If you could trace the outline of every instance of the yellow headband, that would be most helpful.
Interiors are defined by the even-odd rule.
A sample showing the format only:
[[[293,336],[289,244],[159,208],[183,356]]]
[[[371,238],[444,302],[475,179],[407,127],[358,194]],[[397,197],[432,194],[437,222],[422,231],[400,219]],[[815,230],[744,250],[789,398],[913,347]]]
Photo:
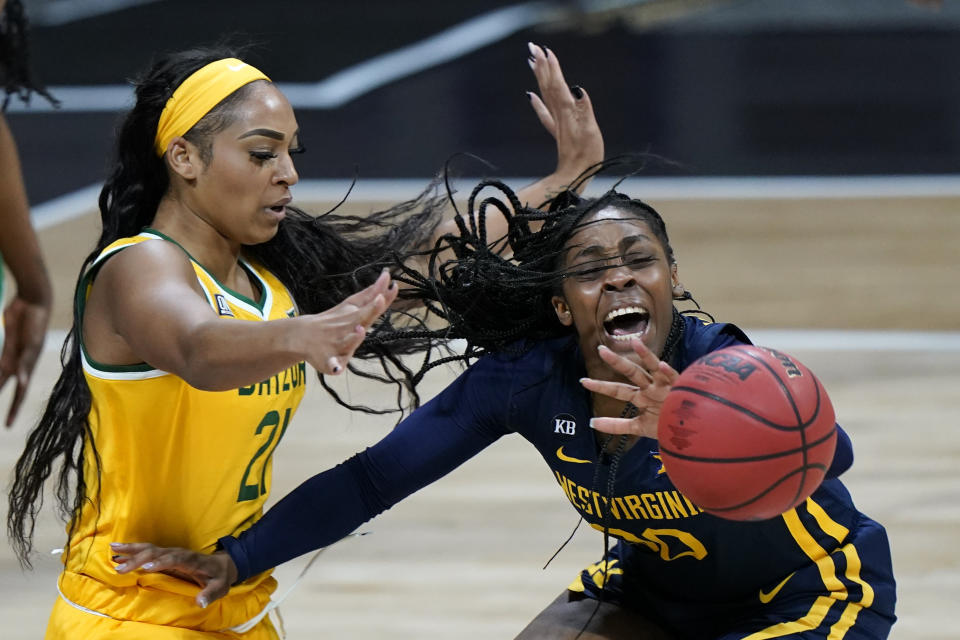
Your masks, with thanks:
[[[179,85],[167,102],[160,116],[155,139],[155,148],[158,155],[163,156],[171,140],[186,133],[205,115],[225,98],[246,84],[261,79],[270,80],[267,76],[257,69],[235,58],[227,58],[210,63],[193,73]]]

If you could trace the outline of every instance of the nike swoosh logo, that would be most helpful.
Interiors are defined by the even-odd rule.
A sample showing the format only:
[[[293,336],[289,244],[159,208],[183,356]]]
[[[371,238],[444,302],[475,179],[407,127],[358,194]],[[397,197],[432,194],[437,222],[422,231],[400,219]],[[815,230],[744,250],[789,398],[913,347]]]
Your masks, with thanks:
[[[558,448],[556,453],[557,457],[562,461],[574,463],[590,463],[590,460],[580,459],[568,456],[563,453],[563,446]]]
[[[793,572],[784,579],[769,592],[765,594],[762,589],[759,592],[759,599],[761,603],[766,604],[770,602],[785,585],[793,576],[796,572]]]
[[[245,63],[240,63],[242,64],[232,65],[228,64],[227,66],[228,70],[233,71],[235,72],[240,70],[247,66]]]

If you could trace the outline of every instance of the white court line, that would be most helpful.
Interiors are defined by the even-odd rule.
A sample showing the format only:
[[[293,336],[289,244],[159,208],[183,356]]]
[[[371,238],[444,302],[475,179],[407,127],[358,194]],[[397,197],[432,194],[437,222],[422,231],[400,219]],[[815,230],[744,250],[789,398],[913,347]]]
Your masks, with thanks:
[[[709,177],[682,176],[670,177],[636,177],[622,181],[617,190],[648,200],[720,200],[865,198],[960,197],[960,174],[938,175],[815,176],[731,176]],[[427,178],[403,179],[364,179],[360,178],[349,199],[364,199],[396,202],[416,196],[429,183]],[[300,181],[294,188],[294,198],[302,202],[339,200],[348,190],[351,181],[334,179],[309,179]],[[586,191],[586,195],[598,195],[610,189],[619,179],[600,176],[592,181]],[[458,177],[450,181],[463,197],[481,178]],[[499,178],[515,190],[538,180],[528,177]]]
[[[622,183],[620,190],[646,200],[723,200],[860,198],[960,197],[960,175],[923,175],[919,176],[871,176],[855,177],[833,176],[741,177],[692,177],[632,178]],[[32,218],[37,229],[44,229],[77,217],[97,208],[97,201],[102,184],[94,184],[32,207]],[[429,178],[409,179],[359,179],[350,197],[351,202],[366,200],[393,203],[413,198],[429,183]],[[295,203],[339,201],[348,191],[351,181],[339,179],[301,180],[293,189]],[[454,188],[462,198],[481,178],[460,177],[451,181]],[[590,183],[587,195],[598,195],[612,186],[614,179],[599,178]],[[502,178],[506,184],[516,188],[532,183],[535,178]]]
[[[756,344],[781,349],[788,352],[796,350],[815,350],[859,352],[960,352],[960,332],[879,331],[798,329],[794,330],[757,329],[744,331]],[[59,351],[67,334],[66,330],[50,330],[44,345],[44,351]],[[462,352],[465,347],[465,341],[455,340],[449,344],[452,349]]]

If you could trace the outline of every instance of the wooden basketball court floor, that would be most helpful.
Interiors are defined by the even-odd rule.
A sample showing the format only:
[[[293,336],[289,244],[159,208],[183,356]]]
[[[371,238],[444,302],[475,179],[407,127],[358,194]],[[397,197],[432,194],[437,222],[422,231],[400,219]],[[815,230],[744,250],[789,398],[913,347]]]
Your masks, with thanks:
[[[761,342],[795,354],[821,377],[854,444],[857,461],[844,478],[860,509],[886,525],[892,542],[901,618],[891,636],[898,640],[960,639],[957,605],[960,601],[960,296],[960,198],[838,198],[652,201],[666,217],[684,283],[718,319],[738,323]],[[289,638],[416,639],[455,637],[465,639],[511,638],[585,566],[601,555],[601,535],[584,527],[546,570],[540,569],[578,522],[543,461],[517,436],[502,441],[439,482],[362,527],[373,535],[347,540],[327,550],[281,608]],[[313,379],[300,413],[274,458],[274,500],[313,473],[325,469],[379,439],[393,423],[339,409]],[[6,640],[40,638],[54,597],[58,560],[45,552],[63,544],[62,526],[52,517],[49,499],[35,539],[39,553],[33,572],[22,573],[8,546],[0,544],[0,618]],[[68,304],[78,264],[97,234],[97,219],[89,214],[42,231],[42,242],[55,279],[58,306],[52,328],[68,326]],[[26,406],[13,429],[0,432],[0,471],[5,482],[58,371],[56,334],[43,354]],[[336,381],[352,397],[391,403],[392,394],[356,378]],[[303,557],[277,570],[283,592],[306,562]],[[429,396],[457,373],[453,369],[435,372],[425,390]],[[6,411],[10,389],[0,395],[0,406]],[[370,210],[370,203],[354,202],[355,210]]]

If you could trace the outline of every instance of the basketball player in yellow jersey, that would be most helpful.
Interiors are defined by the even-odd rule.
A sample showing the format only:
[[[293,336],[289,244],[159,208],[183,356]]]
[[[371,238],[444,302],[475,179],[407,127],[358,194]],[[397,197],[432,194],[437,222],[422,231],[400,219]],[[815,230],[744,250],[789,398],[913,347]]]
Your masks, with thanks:
[[[9,496],[8,531],[21,560],[28,565],[37,504],[55,461],[64,458],[56,489],[60,506],[70,517],[59,594],[48,624],[47,638],[179,639],[221,637],[271,640],[277,633],[261,613],[276,583],[266,572],[232,588],[225,599],[203,608],[196,606],[197,587],[162,576],[118,575],[112,567],[110,541],[149,540],[209,552],[219,537],[238,535],[257,520],[270,486],[270,460],[301,398],[307,363],[322,373],[339,373],[352,355],[378,356],[376,343],[361,345],[366,331],[398,294],[380,265],[434,242],[446,228],[440,222],[444,203],[429,199],[400,205],[360,220],[329,214],[316,219],[290,206],[291,188],[299,179],[291,156],[302,149],[298,125],[288,101],[263,73],[222,51],[194,50],[161,57],[137,84],[136,103],[120,125],[114,166],[100,197],[103,234],[81,269],[73,326],[64,351],[63,370],[38,426],[29,434]],[[529,95],[539,119],[557,141],[558,170],[518,193],[523,202],[541,203],[603,157],[603,143],[587,96],[567,88],[554,55],[532,46],[530,62],[544,97]],[[506,224],[501,216],[490,224],[492,239],[506,232]]]
[[[78,290],[70,357],[38,427],[30,434],[11,495],[12,505],[35,485],[39,472],[57,451],[49,441],[58,438],[69,462],[80,466],[57,601],[48,624],[46,638],[144,638],[240,637],[234,630],[262,610],[276,584],[266,573],[235,588],[226,605],[200,609],[193,600],[196,590],[170,579],[116,579],[108,543],[118,537],[149,537],[210,551],[220,535],[241,532],[258,518],[270,487],[270,459],[303,395],[307,364],[325,374],[339,373],[363,339],[366,330],[397,296],[387,272],[367,287],[324,312],[302,313],[287,287],[271,271],[295,272],[300,265],[278,262],[270,268],[249,257],[247,247],[272,241],[288,211],[290,188],[298,179],[290,154],[299,148],[298,127],[288,102],[263,74],[238,60],[192,55],[169,61],[148,82],[178,87],[151,115],[156,99],[144,99],[145,85],[119,139],[119,163],[101,198],[104,232],[97,249],[85,266]],[[241,637],[258,640],[277,637],[268,618]],[[131,158],[142,132],[145,122],[151,131],[139,168]],[[152,166],[158,175],[143,174],[143,165]]]
[[[115,366],[98,362],[81,343],[84,375],[91,392],[90,426],[103,472],[102,486],[88,485],[88,494],[99,492],[99,508],[87,502],[72,536],[64,574],[58,587],[63,595],[55,617],[66,631],[92,626],[92,632],[105,623],[80,610],[68,608],[75,598],[94,606],[81,605],[119,620],[138,620],[148,606],[153,624],[177,624],[215,630],[226,629],[253,617],[266,605],[275,582],[265,573],[233,590],[226,605],[205,611],[194,606],[184,608],[183,596],[194,591],[168,576],[156,581],[117,580],[105,532],[126,537],[146,530],[162,538],[183,540],[190,548],[212,551],[219,532],[244,529],[259,516],[270,487],[271,458],[303,396],[306,373],[305,362],[297,362],[260,382],[225,391],[204,391],[189,385],[183,378],[146,365]],[[189,260],[199,287],[216,318],[258,322],[294,317],[296,308],[293,299],[282,284],[266,270],[241,258],[240,264],[261,294],[255,300],[223,285],[197,261]],[[92,265],[91,275],[114,254],[152,240],[177,244],[159,231],[147,229],[138,236],[113,242]],[[89,448],[84,463],[90,477],[96,477],[96,463]],[[177,520],[186,518],[191,524],[187,529]],[[81,295],[93,287],[83,283]]]

